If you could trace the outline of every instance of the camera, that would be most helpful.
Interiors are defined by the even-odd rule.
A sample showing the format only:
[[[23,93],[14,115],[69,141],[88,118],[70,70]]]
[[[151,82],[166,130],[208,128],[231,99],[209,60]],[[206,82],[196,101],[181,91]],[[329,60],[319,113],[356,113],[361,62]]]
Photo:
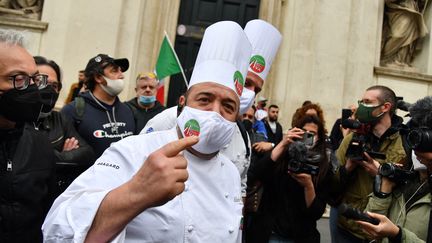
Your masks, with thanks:
[[[398,184],[403,184],[405,183],[412,178],[415,177],[415,172],[413,171],[406,170],[398,166],[393,163],[383,163],[379,168],[378,174],[389,179]]]
[[[316,136],[312,133],[307,131],[305,131],[301,140],[299,140],[307,146],[313,146],[314,142],[314,136]]]
[[[366,160],[365,156],[364,155],[365,151],[370,156],[373,158],[377,159],[381,159],[385,160],[386,158],[385,154],[377,152],[375,152],[368,148],[366,144],[366,136],[362,134],[356,133],[354,133],[346,152],[346,157],[351,160],[356,161]]]
[[[370,128],[370,125],[368,124],[361,123],[361,122],[355,119],[351,119],[350,117],[351,117],[353,113],[351,110],[352,109],[342,109],[342,115],[341,122],[341,126],[346,129],[355,129],[357,133],[362,134],[366,134]]]
[[[343,216],[350,219],[364,221],[370,223],[374,225],[378,225],[380,222],[378,219],[370,217],[370,216],[356,208],[353,208],[349,206],[346,204],[342,203],[338,208],[338,213]]]
[[[305,135],[302,140],[301,140],[296,141],[289,145],[288,152],[289,159],[288,162],[288,171],[295,173],[305,173],[315,175],[319,173],[319,162],[321,159],[321,155],[317,152],[312,151],[308,149],[306,145],[303,141],[304,141]],[[310,137],[305,140],[309,141]],[[312,139],[313,142],[313,136]],[[309,136],[311,135],[306,135]]]
[[[432,152],[432,130],[428,128],[423,127],[419,128],[413,129],[408,132],[407,139],[407,143],[410,148],[414,150],[417,150],[423,152]]]

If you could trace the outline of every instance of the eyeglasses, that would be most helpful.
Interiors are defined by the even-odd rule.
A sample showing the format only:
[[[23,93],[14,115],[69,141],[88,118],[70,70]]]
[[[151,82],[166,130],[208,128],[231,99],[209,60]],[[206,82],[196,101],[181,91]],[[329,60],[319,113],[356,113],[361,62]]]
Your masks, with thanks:
[[[14,88],[18,90],[25,90],[30,84],[30,80],[34,80],[33,81],[39,89],[43,89],[47,86],[48,82],[48,76],[44,74],[38,74],[31,76],[24,74],[18,74],[10,76],[9,75],[9,80],[13,82]]]
[[[384,105],[380,103],[377,104],[373,104],[367,103],[366,102],[362,100],[358,100],[358,105],[363,105],[367,107],[378,107]]]

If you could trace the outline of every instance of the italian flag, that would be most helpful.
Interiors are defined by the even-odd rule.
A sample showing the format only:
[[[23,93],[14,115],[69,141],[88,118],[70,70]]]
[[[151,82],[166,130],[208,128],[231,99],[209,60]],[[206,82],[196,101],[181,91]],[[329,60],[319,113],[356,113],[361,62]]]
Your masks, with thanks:
[[[179,60],[165,31],[165,35],[162,42],[157,61],[155,69],[156,76],[160,82],[158,87],[157,96],[157,100],[162,104],[164,104],[164,84],[163,80],[164,78],[181,72],[184,76],[183,70]]]

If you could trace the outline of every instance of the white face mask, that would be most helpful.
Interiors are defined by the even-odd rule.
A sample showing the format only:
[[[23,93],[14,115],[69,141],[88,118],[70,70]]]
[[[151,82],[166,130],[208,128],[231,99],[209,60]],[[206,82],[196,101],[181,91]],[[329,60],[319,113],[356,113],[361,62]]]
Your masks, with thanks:
[[[418,171],[419,170],[426,170],[427,168],[426,166],[421,163],[420,162],[417,158],[413,150],[412,153],[412,159],[414,170]]]
[[[248,109],[251,108],[254,102],[255,94],[256,93],[246,88],[245,89],[244,87],[243,92],[240,98],[240,107],[239,114],[242,115],[247,112]]]
[[[199,142],[191,147],[202,154],[211,154],[218,151],[230,142],[235,130],[236,123],[227,120],[218,113],[213,111],[205,111],[185,106],[177,119],[177,124],[184,137],[194,136],[199,136]]]
[[[102,85],[101,86],[102,89],[107,93],[112,96],[116,96],[120,93],[121,93],[124,88],[124,80],[122,79],[113,80],[103,76],[107,83],[107,85],[106,86]]]

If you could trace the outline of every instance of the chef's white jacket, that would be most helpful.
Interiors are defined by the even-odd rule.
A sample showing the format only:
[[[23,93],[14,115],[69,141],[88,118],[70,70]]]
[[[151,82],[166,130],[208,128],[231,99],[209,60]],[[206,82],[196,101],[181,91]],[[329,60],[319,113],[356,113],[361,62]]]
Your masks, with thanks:
[[[241,235],[242,205],[239,173],[230,160],[223,155],[219,154],[210,160],[199,159],[185,150],[184,155],[188,162],[188,168],[189,177],[185,184],[185,191],[162,206],[147,209],[131,221],[115,239],[114,242],[203,242],[216,243],[241,242]],[[101,202],[108,192],[126,182],[137,172],[150,153],[170,142],[178,139],[176,129],[129,137],[114,144],[96,161],[94,165],[76,179],[64,193],[57,198],[49,212],[42,227],[45,242],[83,242]]]

